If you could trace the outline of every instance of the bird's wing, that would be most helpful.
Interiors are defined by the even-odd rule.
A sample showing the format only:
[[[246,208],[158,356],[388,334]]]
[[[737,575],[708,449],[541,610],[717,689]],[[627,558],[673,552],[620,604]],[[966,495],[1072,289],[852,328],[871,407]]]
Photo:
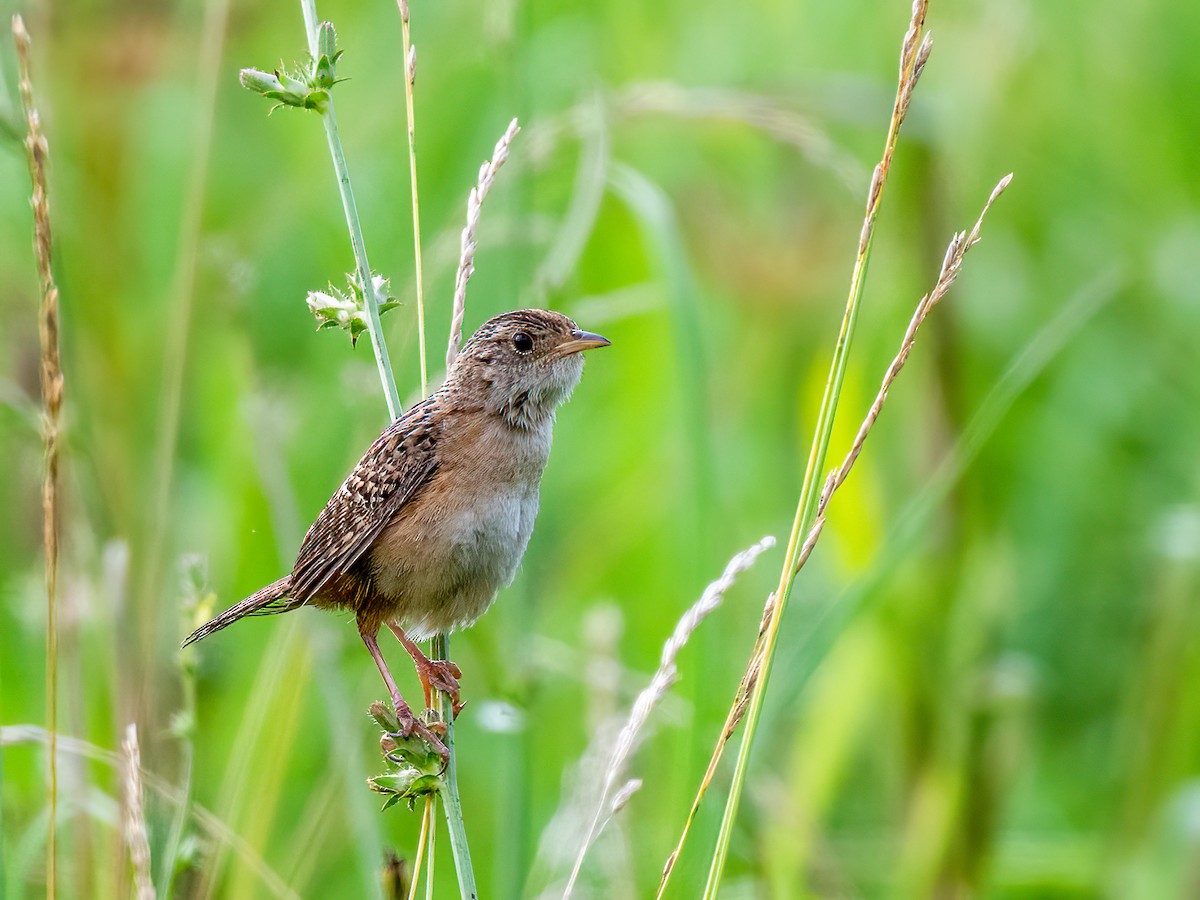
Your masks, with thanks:
[[[396,513],[429,482],[436,468],[436,430],[432,402],[428,400],[414,406],[384,431],[368,450],[333,496],[306,534],[292,572],[291,597],[302,603],[312,599],[331,578],[340,573],[346,573],[367,550]]]

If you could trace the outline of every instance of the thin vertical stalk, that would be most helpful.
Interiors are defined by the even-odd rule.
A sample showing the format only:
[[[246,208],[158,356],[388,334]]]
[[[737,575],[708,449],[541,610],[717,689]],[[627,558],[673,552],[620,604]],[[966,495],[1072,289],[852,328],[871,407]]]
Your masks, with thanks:
[[[337,129],[332,98],[328,99],[322,117],[338,181],[367,312],[368,328],[392,420],[399,418],[401,406],[379,320],[379,306],[368,261],[348,172]],[[441,717],[447,724],[446,744],[450,754],[442,790],[452,851],[462,896],[473,900],[477,895],[456,779],[456,760],[453,738],[453,716],[449,698],[439,693],[438,704]],[[406,49],[406,73],[413,189],[414,223],[418,287],[420,292],[419,212],[415,180],[415,150],[411,141],[414,134],[411,101],[413,71],[406,8],[402,6]],[[314,0],[300,0],[311,55],[316,59],[319,51],[319,27]],[[427,388],[427,373],[424,345],[423,301],[418,309],[421,351],[422,394]],[[448,659],[448,638],[439,634],[433,642],[434,658]],[[432,865],[436,831],[431,822],[428,851]]]
[[[355,260],[356,276],[362,291],[367,315],[367,325],[390,415],[393,421],[400,417],[402,408],[386,346],[383,340],[379,309],[379,302],[365,248],[365,244],[344,153],[338,131],[332,95],[324,106],[321,117],[337,179]],[[318,58],[319,28],[314,0],[300,0],[310,51],[314,59]]]
[[[4,840],[0,837],[0,890],[7,884],[7,875],[5,857]],[[5,796],[4,765],[3,757],[5,755],[0,751],[0,796]],[[0,803],[0,836],[2,836],[7,833],[5,830],[6,824],[4,814],[4,804]]]
[[[335,168],[355,259],[357,277],[363,293],[369,332],[390,415],[393,421],[399,418],[402,407],[396,386],[386,345],[383,340],[378,297],[367,257],[354,197],[338,132],[332,98],[321,117]]]
[[[180,229],[169,297],[171,316],[166,333],[159,435],[154,464],[153,523],[170,521],[171,489],[182,410],[201,231],[201,221],[211,158],[217,93],[230,0],[219,0],[206,5],[197,60],[197,100],[193,125],[195,153],[190,164],[180,217]],[[178,853],[189,814],[193,776],[193,746],[190,734],[183,738],[182,785],[184,800],[176,811],[159,867],[160,896],[171,897]],[[164,568],[163,549],[166,539],[166,530],[155,526],[147,535],[147,551],[138,586],[137,603],[145,604],[160,582]],[[194,671],[184,675],[185,712],[190,718],[194,709]]]
[[[449,760],[443,778],[443,785],[440,792],[445,811],[453,859],[458,877],[461,895],[464,900],[475,900],[478,896],[462,813],[462,806],[457,783],[457,766],[454,737],[454,721],[452,705],[447,695],[437,692],[437,706],[442,719],[446,724],[446,733],[444,741],[449,751]],[[448,637],[444,634],[437,634],[433,639],[432,649],[434,659],[448,659]]]
[[[410,189],[413,229],[414,269],[416,299],[421,395],[424,399],[428,392],[428,375],[420,220],[419,191],[416,160],[414,95],[415,81],[415,50],[411,41],[410,8],[407,0],[396,0],[402,26],[402,43],[405,71],[405,102],[410,175]],[[437,797],[432,795],[426,799],[416,863],[414,867],[414,885],[411,897],[415,899],[421,861],[421,850],[427,837],[429,841],[429,859],[427,879],[427,895],[431,897],[434,883]],[[448,640],[443,645],[443,658],[448,658]],[[448,744],[453,765],[453,746]]]
[[[405,94],[410,173],[414,255],[414,266],[418,328],[418,339],[421,393],[423,397],[427,394],[428,383],[422,253],[421,245],[418,183],[416,163],[414,97],[415,75],[415,49],[411,43],[409,3],[405,0],[397,0],[402,23],[402,32],[405,73]]]
[[[863,292],[877,215],[901,127],[918,80],[931,49],[931,41],[922,35],[928,0],[914,0],[910,24],[902,44],[898,86],[881,161],[873,172],[844,315],[838,336],[779,582],[751,663],[757,669],[746,712],[746,724],[704,894],[705,900],[716,899],[727,857],[765,693],[777,645],[779,627],[801,559],[802,539],[813,525],[819,496],[820,474],[823,470]]]
[[[46,852],[46,897],[53,899],[57,892],[57,730],[58,651],[57,593],[60,517],[58,485],[60,419],[64,388],[59,349],[59,322],[58,291],[52,272],[52,247],[46,174],[49,145],[41,132],[39,115],[33,101],[30,55],[31,39],[20,15],[12,17],[12,31],[17,51],[19,70],[19,90],[26,120],[25,146],[32,187],[32,204],[34,216],[34,245],[41,298],[39,325],[41,358],[40,377],[44,409],[43,434],[46,461],[42,492],[43,530],[47,607],[45,691],[48,743],[47,770],[48,830]]]
[[[425,804],[422,819],[421,829],[419,834],[417,850],[414,857],[412,878],[407,900],[416,900],[420,877],[420,872],[431,827],[434,823],[433,808],[432,809],[433,797],[428,797]]]
[[[436,827],[436,811],[437,799],[435,795],[428,798],[427,805],[430,811],[429,852],[426,867],[426,887],[425,896],[426,900],[434,900],[437,828]]]
[[[139,900],[153,900],[156,896],[151,877],[151,860],[142,784],[141,757],[136,725],[129,722],[122,743],[122,778],[124,814],[122,822],[125,841],[133,868],[134,882],[134,896]]]
[[[165,898],[172,897],[177,859],[191,810],[194,775],[194,749],[193,732],[195,727],[196,691],[194,665],[185,662],[182,675],[183,687],[183,715],[186,721],[187,732],[181,735],[182,745],[182,772],[180,786],[180,802],[175,812],[159,866],[158,895]]]

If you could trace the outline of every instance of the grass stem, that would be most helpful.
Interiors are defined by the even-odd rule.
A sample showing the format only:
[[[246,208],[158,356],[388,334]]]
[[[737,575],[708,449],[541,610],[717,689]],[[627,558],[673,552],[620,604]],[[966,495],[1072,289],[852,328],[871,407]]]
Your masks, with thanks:
[[[428,836],[429,850],[426,866],[426,881],[425,900],[434,900],[435,892],[437,820],[437,796],[429,797],[430,822],[431,826]]]
[[[402,408],[380,322],[379,301],[366,252],[365,245],[349,174],[338,130],[333,100],[330,96],[321,115],[342,201],[355,261],[356,276],[362,291],[367,315],[368,330],[377,362],[380,379],[392,420],[399,418]],[[300,0],[310,51],[315,60],[318,56],[319,27],[314,0]]]
[[[405,66],[405,94],[412,208],[415,288],[418,325],[418,341],[421,393],[424,398],[428,391],[428,372],[423,285],[423,271],[420,224],[420,212],[415,143],[414,87],[415,83],[415,49],[411,44],[410,13],[408,0],[397,0],[402,24],[402,35]]]
[[[442,692],[437,692],[437,703],[442,719],[446,724],[446,733],[444,741],[449,751],[449,761],[443,777],[443,786],[440,792],[448,828],[452,855],[458,877],[461,896],[466,900],[475,900],[478,896],[462,811],[462,806],[457,783],[457,760],[455,748],[453,712],[450,698]],[[433,637],[432,651],[434,659],[449,659],[448,637],[443,633]]]
[[[47,797],[49,813],[46,852],[46,895],[53,900],[57,891],[57,777],[58,611],[57,594],[60,518],[58,485],[60,420],[64,389],[59,348],[59,321],[58,290],[52,273],[52,246],[47,185],[48,144],[41,131],[39,114],[34,104],[31,79],[31,39],[20,15],[11,20],[19,67],[19,91],[24,111],[26,128],[25,146],[32,188],[32,204],[34,215],[34,244],[41,300],[39,323],[41,361],[40,378],[44,410],[43,429],[45,468],[42,490],[43,535],[47,605],[45,695],[48,742],[47,757]]]
[[[122,744],[123,763],[122,780],[124,813],[122,821],[125,842],[129,852],[134,874],[134,896],[139,900],[152,900],[156,895],[150,874],[151,861],[141,777],[141,757],[136,725],[131,723],[127,726]],[[186,801],[180,807],[186,809]]]
[[[416,900],[420,877],[420,872],[431,827],[434,822],[433,807],[434,797],[427,797],[423,812],[417,847],[412,868],[412,877],[407,900]]]
[[[196,89],[191,142],[195,152],[189,163],[179,220],[179,230],[169,295],[169,320],[164,329],[164,341],[161,402],[148,515],[143,539],[146,546],[135,599],[139,609],[154,609],[166,569],[167,529],[159,527],[159,523],[171,521],[176,454],[183,417],[183,394],[194,321],[196,282],[202,243],[204,206],[209,181],[219,79],[230,0],[217,0],[206,5],[196,62]],[[143,638],[151,647],[158,638],[153,634]],[[140,702],[151,707],[154,700],[144,695]]]
[[[775,591],[748,670],[752,684],[742,683],[750,692],[745,714],[746,724],[704,894],[705,900],[715,900],[727,857],[766,688],[775,653],[782,614],[788,603],[802,549],[801,538],[813,523],[818,496],[817,486],[826,458],[864,288],[874,228],[902,124],[932,46],[928,37],[922,38],[928,0],[914,0],[910,23],[902,43],[898,86],[881,160],[873,171],[845,309],[821,405],[779,583]],[[727,727],[718,743],[718,754],[731,733]],[[734,704],[735,709],[746,703],[741,690]]]
[[[466,285],[474,270],[474,255],[476,248],[476,235],[482,203],[507,158],[511,142],[519,130],[518,121],[513,119],[495,146],[492,158],[481,166],[476,185],[469,194],[467,220],[461,236],[460,259],[455,281],[455,292],[446,361],[447,372],[452,367],[462,340],[465,306]],[[476,898],[477,893],[457,783],[457,762],[454,741],[453,709],[449,697],[439,691],[437,698],[439,713],[447,729],[444,741],[449,751],[449,759],[441,793],[447,821],[452,853],[463,899]],[[449,659],[449,637],[443,633],[433,637],[431,656],[436,659]]]
[[[393,420],[400,416],[401,407],[395,381],[379,321],[379,306],[367,257],[347,167],[338,133],[332,97],[321,114],[337,176],[368,317],[368,327],[390,413]],[[438,694],[438,707],[447,726],[446,742],[450,756],[442,790],[453,856],[463,898],[473,898],[477,896],[456,780],[456,761],[453,738],[453,717],[449,698]],[[416,251],[418,292],[420,288],[419,216],[416,183],[411,91],[414,71],[409,41],[407,6],[401,5],[406,47],[406,80],[409,86],[406,92],[409,120],[411,174],[413,179],[414,239]],[[311,54],[317,59],[319,26],[314,0],[300,0]],[[424,309],[421,301],[418,308],[421,354],[422,394],[427,389],[427,372],[424,347]],[[449,653],[447,636],[438,635],[433,644],[435,658],[446,659]],[[431,873],[436,831],[431,823],[428,838]]]
[[[368,328],[390,416],[394,420],[400,417],[402,407],[392,371],[389,355],[383,338],[379,309],[379,300],[368,261],[354,197],[339,135],[332,100],[321,116],[337,177],[355,259],[357,279],[362,289],[367,316]]]

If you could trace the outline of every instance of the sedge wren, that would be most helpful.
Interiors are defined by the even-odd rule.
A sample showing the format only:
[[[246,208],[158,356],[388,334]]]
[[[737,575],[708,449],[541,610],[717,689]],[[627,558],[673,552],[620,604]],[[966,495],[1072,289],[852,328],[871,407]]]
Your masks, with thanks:
[[[500,588],[510,583],[525,552],[538,510],[540,482],[550,449],[555,412],[579,382],[583,367],[582,351],[611,344],[606,338],[579,329],[569,317],[553,311],[524,310],[505,313],[484,323],[462,349],[440,388],[393,422],[369,448],[307,531],[291,573],[263,588],[206,623],[184,640],[184,647],[246,616],[282,613],[305,605],[353,611],[361,637],[382,675],[404,734],[416,732],[445,755],[445,747],[414,715],[400,693],[377,644],[377,633],[386,624],[413,658],[429,705],[432,688],[451,695],[455,714],[459,710],[458,667],[448,660],[429,660],[414,642],[472,624],[487,610]]]

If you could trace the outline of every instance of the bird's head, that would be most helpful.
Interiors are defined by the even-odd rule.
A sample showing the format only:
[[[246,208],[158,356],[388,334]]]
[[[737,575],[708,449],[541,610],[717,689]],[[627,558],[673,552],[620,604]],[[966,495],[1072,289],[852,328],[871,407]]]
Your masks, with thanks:
[[[567,399],[580,379],[583,367],[582,351],[610,345],[610,341],[599,335],[580,330],[572,319],[555,311],[529,309],[505,313],[485,321],[460,351],[446,381],[446,388],[481,402],[488,410],[504,416],[514,427],[531,427],[551,417],[556,407]]]

